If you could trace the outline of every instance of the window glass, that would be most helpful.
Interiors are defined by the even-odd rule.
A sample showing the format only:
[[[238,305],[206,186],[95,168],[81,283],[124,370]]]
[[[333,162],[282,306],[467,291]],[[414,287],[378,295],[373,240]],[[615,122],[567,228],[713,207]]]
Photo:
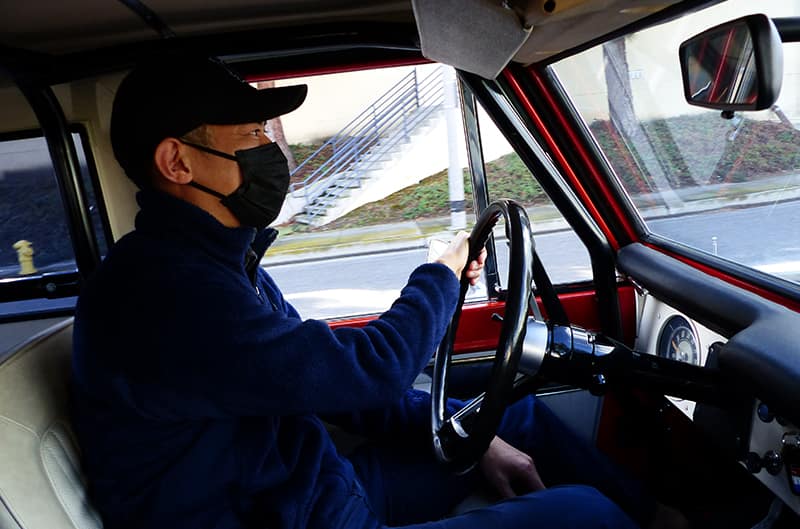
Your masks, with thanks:
[[[793,0],[777,0],[756,5],[746,0],[734,0],[590,49],[553,65],[559,78],[649,229],[654,233],[735,262],[794,281],[800,280],[800,211],[796,202],[800,196],[800,44],[784,43],[784,75],[781,96],[771,109],[759,112],[739,112],[731,119],[724,119],[718,111],[689,106],[684,99],[678,55],[679,44],[698,32],[757,10],[773,17],[800,16],[800,4]]]
[[[66,222],[66,217],[46,142],[42,136],[23,138],[0,139],[0,225],[0,275],[5,278],[76,269],[75,260]]]
[[[67,224],[66,216],[46,140],[39,132],[26,132],[0,137],[0,277],[7,278],[76,270],[76,262]],[[78,132],[73,134],[73,139],[76,143],[87,200],[101,253],[105,254],[107,247],[99,209],[89,174],[89,170]]]
[[[276,82],[280,84],[308,83],[308,97],[301,109],[268,123],[268,132],[289,156],[293,169],[289,196],[275,225],[281,234],[261,263],[274,278],[285,295],[305,318],[334,318],[382,312],[397,298],[410,273],[427,259],[430,240],[449,240],[458,229],[470,230],[472,202],[460,114],[455,102],[450,102],[450,119],[445,111],[445,90],[455,90],[453,70],[433,64],[326,75]],[[451,216],[451,204],[466,204],[466,214]],[[463,187],[463,193],[451,194],[448,176]],[[448,148],[448,125],[455,133]],[[485,288],[472,295],[485,297]],[[456,122],[447,123],[455,114]]]
[[[512,199],[524,206],[531,222],[537,252],[552,282],[556,284],[592,280],[592,273],[589,255],[586,248],[543,190],[537,181],[486,113],[480,108],[478,114],[489,198],[490,202],[499,199]],[[498,266],[502,286],[507,285],[508,259],[508,246],[501,221],[495,231],[495,244],[498,255]]]

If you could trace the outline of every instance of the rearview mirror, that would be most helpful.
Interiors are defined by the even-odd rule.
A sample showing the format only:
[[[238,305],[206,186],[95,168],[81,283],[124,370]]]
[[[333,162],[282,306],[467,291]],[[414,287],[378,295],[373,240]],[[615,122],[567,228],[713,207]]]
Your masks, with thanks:
[[[779,95],[783,76],[782,44],[776,27],[766,15],[750,15],[720,25],[700,33],[681,44],[679,51],[685,97],[689,104],[728,111],[745,110],[760,110],[768,108],[774,104]]]

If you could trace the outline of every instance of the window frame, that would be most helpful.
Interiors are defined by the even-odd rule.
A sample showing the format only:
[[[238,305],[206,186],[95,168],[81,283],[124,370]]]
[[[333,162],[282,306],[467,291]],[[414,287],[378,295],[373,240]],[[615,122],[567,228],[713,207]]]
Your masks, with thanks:
[[[76,183],[78,187],[74,192],[79,193],[83,200],[83,204],[87,204],[84,177],[93,188],[95,201],[101,221],[101,226],[107,245],[112,244],[111,232],[94,158],[91,152],[88,133],[83,125],[72,123],[67,126],[67,138],[72,149],[77,153],[77,148],[71,135],[77,134],[80,138],[87,174],[83,175],[76,157],[78,179],[70,179],[65,183],[59,173],[54,150],[44,128],[26,129],[0,133],[0,142],[40,138],[47,144],[55,180],[64,214],[64,221],[70,234],[70,244],[75,264],[75,269],[41,273],[29,276],[4,278],[0,279],[0,323],[65,315],[71,315],[85,274],[80,269],[81,258],[79,257],[70,225],[77,215],[69,209],[69,201],[65,200],[65,186],[71,186]],[[94,241],[94,247],[99,249],[97,235],[90,219],[88,236]],[[39,300],[33,308],[6,311],[7,306],[31,306],[27,302]],[[90,212],[86,210],[86,218],[90,217]]]
[[[526,114],[509,83],[509,78],[521,83],[526,75],[527,70],[512,65],[507,68],[506,75],[494,80],[487,80],[473,74],[460,72],[464,80],[487,113],[560,212],[586,248],[591,261],[593,279],[589,281],[554,285],[558,294],[595,290],[599,305],[609,308],[601,313],[601,329],[607,336],[623,338],[623,328],[618,290],[618,279],[615,266],[613,249],[596,224],[562,176],[561,169],[556,166],[539,129]],[[526,96],[533,88],[526,85]]]

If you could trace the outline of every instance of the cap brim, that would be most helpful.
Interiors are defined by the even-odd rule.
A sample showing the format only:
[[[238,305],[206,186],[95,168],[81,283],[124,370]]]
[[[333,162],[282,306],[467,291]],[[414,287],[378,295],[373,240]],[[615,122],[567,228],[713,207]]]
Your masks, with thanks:
[[[298,108],[305,100],[307,93],[307,85],[298,85],[269,88],[258,90],[248,85],[244,85],[247,89],[242,91],[241,96],[232,101],[227,101],[212,112],[204,121],[209,124],[235,124],[265,121],[288,113]]]

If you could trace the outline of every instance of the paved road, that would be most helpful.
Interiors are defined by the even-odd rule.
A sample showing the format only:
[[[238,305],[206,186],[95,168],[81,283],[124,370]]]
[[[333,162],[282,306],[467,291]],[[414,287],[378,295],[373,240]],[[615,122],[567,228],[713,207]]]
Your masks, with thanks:
[[[380,312],[389,307],[405,284],[410,273],[419,265],[426,261],[427,253],[425,249],[416,248],[379,254],[345,257],[323,261],[272,266],[266,266],[268,270],[292,303],[304,317],[326,318],[347,315]],[[562,231],[541,235],[535,239],[545,264],[552,273],[553,282],[565,282],[591,278],[591,273],[588,255],[573,232]],[[502,241],[497,244],[501,273],[507,270],[507,245]],[[485,296],[485,287],[476,287],[470,295],[476,297]]]
[[[755,207],[736,209],[718,210],[670,218],[656,219],[649,222],[653,231],[717,255],[782,276],[796,277],[800,264],[800,201],[789,201]]]
[[[267,266],[268,270],[304,317],[327,318],[339,316],[379,312],[386,309],[397,296],[411,271],[426,260],[426,251],[421,248],[380,254],[346,257],[314,262]],[[800,229],[800,207],[796,201],[749,208],[721,210],[685,216],[650,220],[649,224],[654,231],[712,253],[794,279],[800,269]],[[543,260],[554,282],[565,282],[590,278],[589,257],[572,232],[553,232],[535,236]],[[500,271],[507,270],[506,244],[499,242]]]

